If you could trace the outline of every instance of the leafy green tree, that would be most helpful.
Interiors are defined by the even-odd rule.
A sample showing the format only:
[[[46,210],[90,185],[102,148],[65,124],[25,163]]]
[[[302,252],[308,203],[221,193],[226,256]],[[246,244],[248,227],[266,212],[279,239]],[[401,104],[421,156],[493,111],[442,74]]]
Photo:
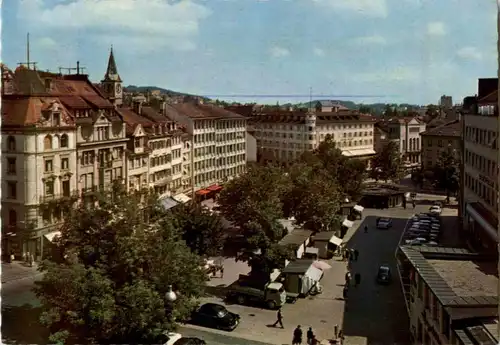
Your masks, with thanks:
[[[403,172],[403,168],[401,156],[399,152],[398,144],[392,141],[391,141],[383,147],[382,151],[377,154],[372,160],[372,164],[371,177],[377,180],[384,180],[386,181],[391,180],[395,181],[401,179]]]
[[[337,187],[336,180],[331,176],[327,170],[318,166],[307,165],[307,163],[297,163],[289,169],[290,187],[285,195],[284,206],[285,213],[294,217],[299,224],[303,224],[307,228],[316,231],[332,229],[338,222],[337,212],[339,211],[342,200],[342,194]]]
[[[427,117],[431,120],[439,116],[439,110],[438,106],[432,104],[428,104],[430,105],[427,105],[426,113],[425,113]]]
[[[41,266],[44,276],[34,289],[44,308],[41,320],[51,331],[50,341],[54,343],[129,344],[161,343],[164,331],[175,329],[174,320],[182,320],[188,316],[197,298],[201,295],[207,277],[201,266],[201,259],[190,251],[181,238],[182,234],[174,227],[169,216],[152,197],[137,193],[128,194],[117,184],[109,193],[98,194],[93,202],[82,203],[72,208],[61,229],[61,236],[55,240],[53,249]],[[168,286],[172,286],[178,297],[174,303],[166,298]]]
[[[372,109],[370,107],[363,105],[361,105],[359,109],[359,112],[363,114],[372,114]]]
[[[445,190],[448,198],[449,198],[451,194],[455,194],[459,188],[459,174],[460,176],[459,167],[460,163],[457,152],[453,148],[448,148],[440,153],[438,161],[436,165],[432,170],[433,174],[434,186],[439,189]]]
[[[173,211],[173,215],[172,220],[175,227],[180,230],[183,239],[191,251],[201,256],[216,256],[220,254],[222,250],[225,233],[221,218],[218,214],[210,212],[209,209],[198,204],[188,203],[183,205],[178,205]]]

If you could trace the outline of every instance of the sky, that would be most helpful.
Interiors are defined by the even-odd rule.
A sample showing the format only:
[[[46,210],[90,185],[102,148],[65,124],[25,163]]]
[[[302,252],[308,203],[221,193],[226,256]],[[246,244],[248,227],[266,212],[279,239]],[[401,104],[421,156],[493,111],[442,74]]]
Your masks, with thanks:
[[[465,96],[477,93],[477,78],[497,76],[497,3],[492,0],[186,0],[2,0],[2,38],[1,60],[11,68],[26,60],[26,34],[30,32],[30,61],[36,61],[39,69],[57,71],[59,67],[76,67],[77,59],[94,82],[101,80],[104,74],[111,45],[114,51],[119,73],[125,85],[152,85],[177,91],[242,102],[280,103],[308,101],[312,89],[313,98],[350,100],[360,103],[387,103],[436,104],[442,94],[453,96],[454,103],[459,103]]]

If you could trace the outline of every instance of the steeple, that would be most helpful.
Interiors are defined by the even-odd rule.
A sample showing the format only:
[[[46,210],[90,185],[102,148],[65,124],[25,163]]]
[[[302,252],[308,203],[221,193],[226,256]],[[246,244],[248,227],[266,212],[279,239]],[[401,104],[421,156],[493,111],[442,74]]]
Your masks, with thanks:
[[[104,81],[115,81],[120,82],[122,81],[118,73],[116,64],[113,52],[113,47],[111,46],[110,54],[109,56],[107,68],[106,73],[104,77]]]

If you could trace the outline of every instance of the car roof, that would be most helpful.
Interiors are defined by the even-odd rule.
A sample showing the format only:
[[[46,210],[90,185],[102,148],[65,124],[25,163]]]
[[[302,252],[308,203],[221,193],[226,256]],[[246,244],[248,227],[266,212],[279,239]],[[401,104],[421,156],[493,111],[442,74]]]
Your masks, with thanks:
[[[199,308],[211,308],[219,310],[226,310],[226,309],[223,305],[214,303],[205,303]]]
[[[379,270],[390,270],[390,269],[388,265],[380,265]]]

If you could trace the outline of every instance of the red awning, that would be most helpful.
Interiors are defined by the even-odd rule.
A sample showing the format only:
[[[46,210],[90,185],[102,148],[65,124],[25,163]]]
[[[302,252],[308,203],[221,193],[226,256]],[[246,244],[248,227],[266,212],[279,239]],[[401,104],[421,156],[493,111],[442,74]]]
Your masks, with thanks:
[[[202,195],[206,195],[206,194],[210,193],[210,191],[205,189],[204,189],[197,191],[196,194],[202,196]]]
[[[222,189],[222,186],[220,186],[216,184],[211,186],[210,186],[206,188],[207,190],[215,192],[216,191],[218,191]]]

